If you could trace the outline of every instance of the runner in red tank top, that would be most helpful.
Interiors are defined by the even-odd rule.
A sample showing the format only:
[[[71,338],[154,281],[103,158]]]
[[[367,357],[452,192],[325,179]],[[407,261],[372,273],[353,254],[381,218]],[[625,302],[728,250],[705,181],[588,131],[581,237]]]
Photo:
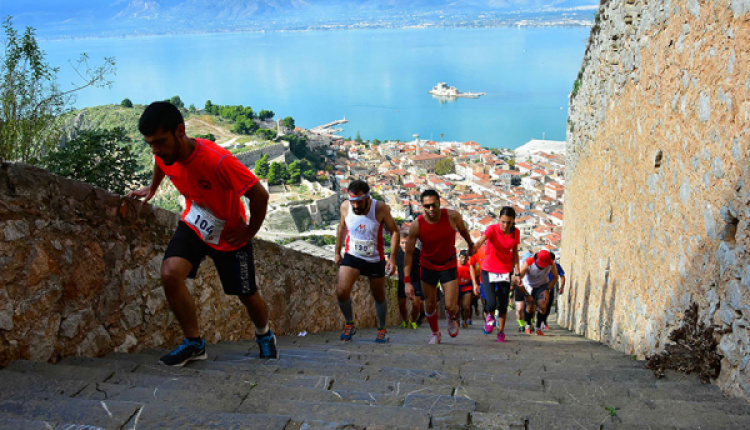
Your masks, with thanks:
[[[438,344],[441,340],[441,334],[438,327],[437,306],[437,284],[441,283],[445,295],[446,315],[448,322],[448,332],[451,337],[455,337],[459,331],[458,314],[458,286],[456,275],[455,231],[458,230],[469,246],[468,253],[473,254],[473,242],[459,212],[440,208],[440,196],[435,190],[426,190],[421,195],[421,201],[425,213],[418,218],[418,222],[412,223],[407,241],[404,268],[405,273],[410,273],[413,253],[418,238],[422,244],[420,261],[422,290],[425,297],[425,309],[426,317],[432,331],[429,344]],[[414,288],[410,278],[404,278],[406,296],[413,297]]]

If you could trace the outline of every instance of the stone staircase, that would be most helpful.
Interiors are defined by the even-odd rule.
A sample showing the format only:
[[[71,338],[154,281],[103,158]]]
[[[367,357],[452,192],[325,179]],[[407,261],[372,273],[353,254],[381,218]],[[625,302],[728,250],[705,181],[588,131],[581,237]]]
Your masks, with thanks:
[[[716,386],[701,384],[697,377],[672,373],[660,380],[643,367],[643,362],[555,326],[543,337],[518,334],[512,322],[505,345],[496,343],[493,336],[483,336],[481,324],[462,329],[457,338],[448,338],[444,328],[442,345],[427,345],[429,330],[426,324],[417,330],[390,328],[391,343],[385,345],[375,344],[375,329],[360,330],[352,343],[340,343],[338,331],[314,335],[278,337],[281,360],[259,360],[255,341],[229,342],[207,346],[209,359],[176,369],[156,364],[164,350],[150,350],[137,354],[111,354],[102,358],[67,358],[55,365],[19,360],[0,371],[0,429],[129,429],[133,430],[156,429],[499,429],[735,429],[750,428],[750,408],[744,400],[724,397]]]

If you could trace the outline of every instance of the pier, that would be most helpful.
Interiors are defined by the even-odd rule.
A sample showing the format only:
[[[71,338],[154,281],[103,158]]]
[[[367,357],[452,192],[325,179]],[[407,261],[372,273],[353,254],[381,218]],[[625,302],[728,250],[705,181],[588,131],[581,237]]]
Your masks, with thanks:
[[[337,120],[321,125],[312,128],[310,131],[315,133],[324,134],[333,134],[337,132],[342,131],[342,129],[332,129],[332,127],[350,122],[344,117],[343,119]]]

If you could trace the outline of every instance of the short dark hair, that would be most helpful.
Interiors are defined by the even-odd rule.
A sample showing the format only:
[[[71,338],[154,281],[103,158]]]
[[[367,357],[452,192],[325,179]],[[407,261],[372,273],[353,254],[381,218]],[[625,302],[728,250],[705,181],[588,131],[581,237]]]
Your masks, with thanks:
[[[155,134],[160,129],[166,132],[174,133],[179,125],[184,123],[184,119],[178,108],[169,102],[162,101],[158,101],[150,104],[144,111],[139,120],[138,128],[142,135],[147,136]]]
[[[516,217],[516,213],[514,209],[509,206],[505,206],[501,208],[498,218],[502,216],[508,216],[515,220]]]
[[[436,197],[439,202],[440,198],[440,197],[437,191],[433,189],[428,189],[424,191],[423,191],[420,196],[420,202],[424,202],[425,197],[432,196]]]
[[[349,184],[348,188],[348,192],[355,195],[360,193],[365,194],[370,191],[370,188],[366,181],[360,180],[354,180]]]

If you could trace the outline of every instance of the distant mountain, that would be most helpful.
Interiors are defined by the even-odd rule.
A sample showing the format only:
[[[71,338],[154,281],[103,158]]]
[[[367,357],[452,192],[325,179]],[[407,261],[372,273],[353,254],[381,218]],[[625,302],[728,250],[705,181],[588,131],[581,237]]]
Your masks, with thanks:
[[[557,16],[569,19],[591,19],[598,0],[117,0],[97,2],[78,0],[18,0],[4,2],[1,14],[13,16],[17,27],[26,26],[36,27],[39,37],[121,36],[127,35],[225,31],[230,30],[258,30],[388,26],[433,25],[498,25],[518,17],[554,20]]]

